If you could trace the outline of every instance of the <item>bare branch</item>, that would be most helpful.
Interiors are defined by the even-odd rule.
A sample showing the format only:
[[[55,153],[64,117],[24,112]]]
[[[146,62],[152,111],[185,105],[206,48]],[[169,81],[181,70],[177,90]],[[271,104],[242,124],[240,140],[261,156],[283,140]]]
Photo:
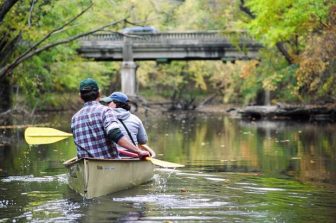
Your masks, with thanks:
[[[19,60],[24,57],[31,52],[46,40],[54,34],[59,31],[63,29],[67,26],[73,22],[86,12],[87,10],[91,8],[93,4],[90,4],[87,8],[82,11],[73,18],[61,26],[55,29],[50,32],[39,41],[32,46],[32,47],[27,50],[16,59],[17,60]]]
[[[293,64],[293,62],[294,62],[292,58],[286,49],[283,42],[280,42],[276,43],[276,46],[277,48],[280,52],[285,58],[286,60],[289,64]]]
[[[144,26],[146,23],[146,21],[134,22],[130,21],[126,19],[124,22],[125,24],[129,24],[135,26]]]
[[[0,69],[0,79],[4,78],[4,77],[12,72],[19,64],[28,59],[42,52],[59,45],[71,42],[85,36],[92,34],[96,32],[101,31],[108,27],[117,25],[118,24],[125,21],[127,19],[123,19],[119,20],[100,27],[87,32],[72,36],[68,38],[57,41],[53,43],[48,44],[44,46],[31,51],[23,56],[22,55],[17,58],[11,63]]]
[[[19,34],[18,34],[13,38],[11,40],[7,40],[7,39],[2,42],[4,43],[0,45],[0,56],[1,60],[0,63],[0,67],[4,65],[9,57],[14,53],[14,49],[16,44],[20,41],[21,41],[22,37],[21,31]]]
[[[18,1],[19,0],[5,0],[3,4],[1,5],[0,10],[0,24],[1,24],[3,20],[6,15],[10,10]]]
[[[239,6],[240,10],[247,14],[247,15],[253,19],[257,17],[253,14],[253,13],[249,8],[245,6],[245,0],[240,0],[240,2]]]
[[[28,22],[28,26],[31,27],[31,23],[32,13],[35,3],[36,0],[32,0],[32,1],[29,13]]]

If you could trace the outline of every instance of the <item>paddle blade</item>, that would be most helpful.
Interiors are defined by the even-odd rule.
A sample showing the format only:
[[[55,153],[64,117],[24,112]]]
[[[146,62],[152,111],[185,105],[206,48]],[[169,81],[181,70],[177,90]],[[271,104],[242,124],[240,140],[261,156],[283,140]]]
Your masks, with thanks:
[[[73,135],[56,129],[43,127],[28,127],[25,131],[24,136],[25,134],[25,139],[27,143],[32,145],[45,144],[50,144],[67,138]]]
[[[170,162],[166,161],[159,160],[151,157],[146,157],[146,160],[150,161],[155,165],[166,168],[173,168],[184,167],[184,165]]]

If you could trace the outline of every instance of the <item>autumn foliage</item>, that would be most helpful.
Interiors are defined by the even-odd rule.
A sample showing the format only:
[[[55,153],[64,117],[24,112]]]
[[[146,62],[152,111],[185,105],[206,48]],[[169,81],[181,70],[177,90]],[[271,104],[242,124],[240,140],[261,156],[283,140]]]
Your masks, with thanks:
[[[299,93],[303,99],[308,96],[313,102],[333,102],[336,98],[336,90],[334,86],[336,85],[336,19],[336,6],[331,7],[327,23],[323,27],[323,29],[313,33],[311,35],[304,51],[300,56],[299,67],[297,71],[298,89],[297,87]]]

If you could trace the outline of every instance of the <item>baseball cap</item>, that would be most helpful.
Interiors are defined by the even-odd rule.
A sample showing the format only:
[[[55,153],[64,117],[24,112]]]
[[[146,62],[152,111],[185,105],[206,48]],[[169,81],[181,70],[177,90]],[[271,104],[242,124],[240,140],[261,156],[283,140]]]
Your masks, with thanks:
[[[92,78],[88,78],[86,79],[81,81],[80,84],[79,90],[82,91],[98,91],[99,89],[97,82],[93,79]]]
[[[102,98],[100,101],[107,103],[109,103],[113,101],[117,101],[122,103],[126,103],[128,102],[128,98],[127,95],[121,92],[113,92],[110,96]]]

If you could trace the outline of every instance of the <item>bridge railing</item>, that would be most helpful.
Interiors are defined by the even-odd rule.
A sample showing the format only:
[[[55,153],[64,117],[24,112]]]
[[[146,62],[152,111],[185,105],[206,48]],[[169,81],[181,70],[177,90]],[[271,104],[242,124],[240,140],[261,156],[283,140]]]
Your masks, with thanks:
[[[102,33],[97,33],[81,38],[81,40],[96,41],[124,41],[125,38],[130,38],[134,42],[162,42],[172,40],[194,40],[219,41],[223,41],[238,40],[248,42],[255,42],[247,33],[243,32],[228,32],[210,31],[205,32],[175,32],[155,33],[133,34],[129,34],[125,35],[121,33],[108,33],[100,32]]]

